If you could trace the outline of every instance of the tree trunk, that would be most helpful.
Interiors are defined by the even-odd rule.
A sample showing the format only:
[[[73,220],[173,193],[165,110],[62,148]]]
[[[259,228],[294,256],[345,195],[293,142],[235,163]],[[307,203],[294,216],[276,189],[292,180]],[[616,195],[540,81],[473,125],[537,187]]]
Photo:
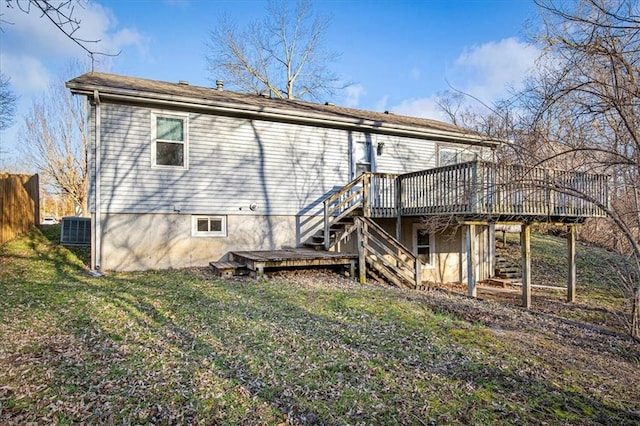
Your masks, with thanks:
[[[630,332],[632,337],[640,342],[640,290],[637,286],[633,292],[632,303],[631,326]]]

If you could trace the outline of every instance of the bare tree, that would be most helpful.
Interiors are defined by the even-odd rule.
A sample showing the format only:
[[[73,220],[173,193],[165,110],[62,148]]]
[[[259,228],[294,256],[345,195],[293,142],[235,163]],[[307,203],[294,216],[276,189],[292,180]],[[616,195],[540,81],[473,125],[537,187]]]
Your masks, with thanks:
[[[11,88],[10,79],[0,72],[0,131],[5,130],[12,125],[15,114],[17,97],[16,96]]]
[[[41,17],[45,17],[50,23],[59,29],[64,35],[81,48],[91,57],[93,63],[95,55],[117,56],[119,53],[114,54],[96,51],[90,46],[95,46],[101,40],[90,40],[82,38],[78,35],[81,25],[81,21],[75,14],[75,6],[83,7],[89,0],[4,0],[6,7],[13,8],[14,7],[27,14],[34,13],[40,13]],[[0,24],[10,24],[12,23],[2,19],[0,13]]]
[[[605,207],[619,243],[618,249],[630,255],[636,268],[628,276],[628,292],[632,302],[630,327],[632,336],[640,338],[640,84],[640,9],[637,0],[580,0],[560,3],[553,0],[535,0],[542,12],[544,30],[537,40],[545,47],[537,75],[530,79],[527,90],[521,95],[521,107],[529,114],[520,126],[528,132],[527,142],[519,147],[537,164],[562,164],[566,167],[612,175],[611,202]]]
[[[498,140],[508,141],[514,137],[513,132],[515,128],[512,113],[512,101],[506,100],[499,100],[490,105],[471,95],[456,89],[449,89],[438,94],[436,98],[436,103],[441,111],[445,113],[449,121],[456,126],[471,130]],[[473,108],[469,101],[473,101],[478,108]]]
[[[535,0],[541,11],[543,29],[536,39],[543,49],[543,56],[539,58],[536,71],[528,80],[525,89],[485,115],[471,113],[465,108],[459,94],[446,93],[440,100],[439,105],[457,124],[491,134],[514,141],[501,154],[508,159],[532,170],[536,167],[603,173],[611,176],[610,203],[604,203],[567,185],[554,184],[550,189],[593,202],[606,212],[612,248],[629,255],[631,268],[616,278],[630,300],[630,334],[640,339],[640,81],[640,6],[637,0],[575,0],[571,1]]]
[[[87,201],[87,150],[89,142],[89,135],[86,128],[86,109],[81,101],[73,96],[66,89],[62,80],[49,89],[40,100],[35,100],[25,119],[24,132],[21,137],[21,144],[27,163],[39,172],[43,183],[50,186],[54,193],[71,198],[75,204],[76,214],[80,215],[86,211]]]
[[[270,1],[265,17],[261,21],[253,22],[243,31],[238,30],[237,25],[225,18],[219,19],[218,25],[210,33],[207,45],[209,53],[206,57],[213,81],[221,79],[244,91],[258,94],[267,93],[274,97],[290,99],[305,98],[318,99],[323,95],[331,95],[339,88],[339,78],[329,70],[328,65],[335,61],[337,55],[323,49],[322,40],[328,25],[328,20],[313,13],[310,2],[306,0],[299,0],[293,8],[289,1]]]

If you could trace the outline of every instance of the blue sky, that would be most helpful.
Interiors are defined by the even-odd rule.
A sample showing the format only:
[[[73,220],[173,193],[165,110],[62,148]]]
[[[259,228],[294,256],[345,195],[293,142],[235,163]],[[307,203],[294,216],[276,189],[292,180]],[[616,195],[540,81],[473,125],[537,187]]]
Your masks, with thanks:
[[[537,49],[527,43],[527,28],[535,27],[537,9],[530,0],[368,1],[315,0],[314,10],[331,18],[325,41],[329,49],[342,54],[331,70],[353,85],[330,101],[343,106],[444,119],[434,102],[435,96],[450,85],[490,103],[506,95],[509,87],[517,86],[531,68],[539,53]],[[101,40],[95,49],[110,52],[121,52],[117,58],[100,59],[102,71],[173,82],[185,80],[194,85],[210,86],[215,78],[206,71],[206,41],[221,12],[242,25],[259,18],[265,12],[265,0],[96,0],[88,3],[84,8],[76,7],[75,14],[81,21],[80,37]],[[87,56],[36,13],[27,15],[15,9],[8,9],[3,5],[3,19],[12,23],[3,25],[0,34],[0,71],[11,78],[14,91],[19,97],[19,109],[15,124],[0,135],[0,167],[19,160],[17,141],[23,121],[22,116],[49,85],[59,81],[73,59]]]

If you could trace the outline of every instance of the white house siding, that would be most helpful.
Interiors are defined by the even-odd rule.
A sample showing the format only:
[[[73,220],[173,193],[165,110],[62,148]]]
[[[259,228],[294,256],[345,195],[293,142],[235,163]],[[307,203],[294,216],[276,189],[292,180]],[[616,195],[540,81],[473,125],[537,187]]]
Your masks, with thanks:
[[[379,146],[382,145],[381,154],[376,154],[376,171],[382,173],[389,173],[400,174],[429,169],[438,166],[438,151],[440,147],[446,148],[450,148],[454,147],[469,152],[475,152],[479,159],[491,160],[492,152],[490,148],[483,148],[476,146],[412,138],[384,135],[376,135],[375,140],[375,147],[377,152]]]
[[[322,226],[322,199],[350,181],[352,144],[363,140],[372,143],[374,168],[377,172],[402,173],[436,167],[438,142],[301,125],[180,111],[188,118],[188,169],[153,169],[151,156],[152,112],[172,113],[166,110],[102,102],[101,107],[101,209],[102,215],[101,268],[107,270],[133,270],[199,266],[224,258],[230,251],[272,249],[298,246]],[[424,280],[441,281],[457,281],[459,277],[459,256],[460,240],[458,235],[452,240],[437,239],[438,267]],[[191,232],[191,215],[224,215],[227,219],[227,237],[192,237]],[[95,158],[90,155],[90,211],[95,212]],[[403,227],[403,243],[412,248],[411,225],[408,221]],[[384,147],[378,156],[375,149],[382,143]],[[91,120],[89,129],[96,131]]]
[[[249,206],[255,203],[260,214],[295,215],[305,212],[329,193],[348,182],[349,162],[347,132],[338,130],[193,113],[189,113],[188,169],[154,169],[151,165],[151,108],[103,104],[102,119],[102,211],[113,213],[171,213],[178,210],[183,213],[206,214],[248,214]]]
[[[436,166],[437,158],[437,143],[433,141],[384,135],[377,135],[376,140],[376,151],[378,146],[383,144],[382,153],[376,156],[376,171],[382,173],[390,173],[399,174],[428,169]]]
[[[427,140],[384,135],[372,135],[341,130],[194,113],[189,113],[188,169],[154,169],[151,165],[151,112],[172,112],[160,109],[103,103],[101,124],[102,212],[141,213],[151,212],[170,213],[178,209],[184,213],[243,214],[254,202],[262,214],[296,214],[305,213],[320,200],[350,180],[350,144],[363,139],[373,143],[375,171],[385,173],[403,173],[431,168],[437,165],[437,142]],[[94,179],[92,172],[89,189],[92,195]],[[90,211],[94,211],[94,197],[90,197]],[[381,154],[375,153],[379,144],[384,144]],[[93,157],[89,168],[93,172]],[[91,121],[89,129],[95,129]]]

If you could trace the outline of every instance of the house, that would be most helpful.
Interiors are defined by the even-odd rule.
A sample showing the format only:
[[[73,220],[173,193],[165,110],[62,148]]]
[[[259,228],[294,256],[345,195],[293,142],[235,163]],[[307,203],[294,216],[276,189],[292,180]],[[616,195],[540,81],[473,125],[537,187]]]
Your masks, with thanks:
[[[225,91],[220,81],[216,88],[194,87],[185,82],[172,83],[94,72],[77,77],[66,84],[73,93],[88,98],[91,133],[89,203],[93,226],[92,268],[106,270],[134,270],[172,268],[206,265],[213,260],[229,260],[236,252],[293,248],[313,243],[329,250],[356,253],[364,246],[374,249],[372,232],[391,244],[392,249],[359,259],[361,273],[367,265],[392,264],[391,271],[410,256],[415,281],[473,282],[493,275],[495,223],[549,221],[575,223],[590,215],[602,215],[601,211],[564,191],[550,197],[550,189],[536,190],[525,184],[519,167],[494,164],[494,151],[500,142],[445,123],[426,119],[254,95]],[[557,188],[558,179],[585,184],[600,200],[602,179],[586,174],[562,172],[549,183]],[[384,278],[395,272],[377,272]]]

